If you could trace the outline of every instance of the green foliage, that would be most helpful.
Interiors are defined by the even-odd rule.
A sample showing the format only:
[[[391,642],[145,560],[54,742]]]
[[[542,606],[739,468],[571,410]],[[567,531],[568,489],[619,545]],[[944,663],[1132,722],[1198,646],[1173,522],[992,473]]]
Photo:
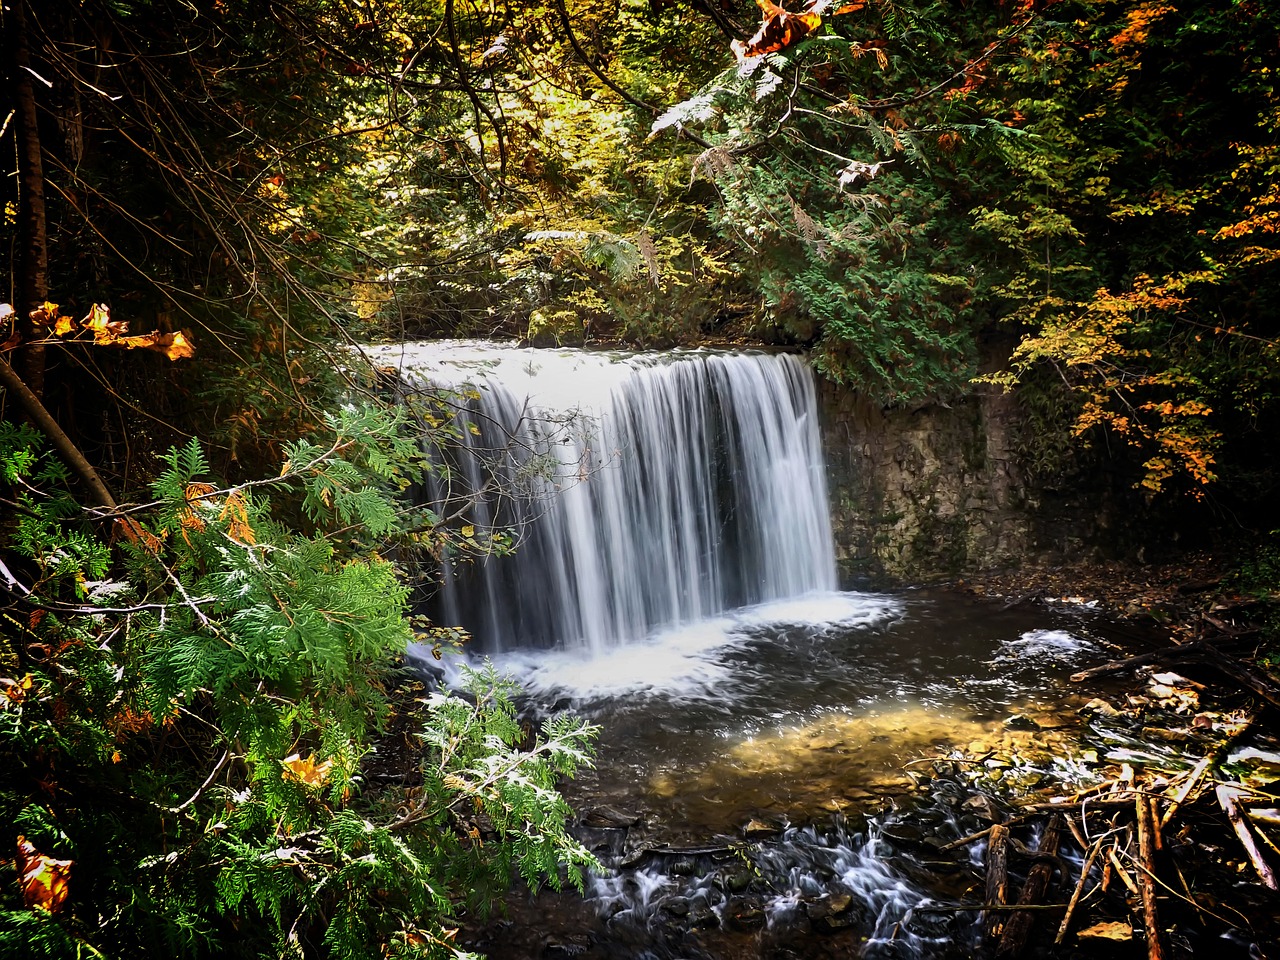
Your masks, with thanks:
[[[590,761],[592,728],[572,716],[556,716],[532,739],[515,720],[512,685],[489,670],[471,676],[462,696],[425,689],[396,666],[415,633],[406,609],[408,590],[384,552],[424,519],[404,506],[399,493],[433,467],[399,417],[351,405],[331,415],[322,434],[291,444],[280,476],[229,487],[210,482],[206,454],[195,440],[169,452],[146,505],[124,508],[111,527],[117,548],[102,541],[100,523],[73,507],[64,480],[30,429],[7,427],[0,437],[0,466],[26,499],[7,547],[38,579],[4,615],[20,632],[0,672],[1,817],[9,850],[23,834],[42,856],[70,862],[65,905],[42,899],[10,878],[0,889],[0,956],[330,956],[348,958],[457,956],[451,923],[466,909],[483,909],[514,880],[577,884],[594,859],[565,829],[570,810],[555,786]],[[278,502],[302,510],[307,530],[285,524]],[[51,559],[55,543],[86,545],[68,558]],[[380,736],[394,719],[398,738]],[[370,767],[390,775],[372,781]]]

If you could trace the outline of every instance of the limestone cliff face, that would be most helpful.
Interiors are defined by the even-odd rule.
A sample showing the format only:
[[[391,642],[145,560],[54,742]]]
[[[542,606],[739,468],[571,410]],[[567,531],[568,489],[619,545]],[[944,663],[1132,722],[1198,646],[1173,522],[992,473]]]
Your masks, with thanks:
[[[1047,490],[1030,482],[1016,452],[1019,431],[1026,429],[1016,396],[993,391],[948,404],[885,408],[873,404],[855,392],[826,382],[820,387],[823,427],[837,554],[842,580],[865,576],[896,581],[918,581],[1011,567],[1080,553],[1109,527],[1106,508],[1095,492]]]

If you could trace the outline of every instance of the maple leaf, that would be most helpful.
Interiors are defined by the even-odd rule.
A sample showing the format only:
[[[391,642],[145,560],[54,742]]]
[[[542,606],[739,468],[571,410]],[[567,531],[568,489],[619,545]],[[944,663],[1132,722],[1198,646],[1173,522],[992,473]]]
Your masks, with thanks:
[[[332,759],[316,764],[314,754],[304,759],[296,753],[285,758],[282,762],[282,772],[285,778],[293,780],[314,788],[321,787],[332,771],[333,763]]]
[[[42,909],[50,913],[58,913],[69,894],[68,882],[73,861],[53,859],[40,853],[23,835],[18,835],[16,865],[19,876],[19,883],[26,906],[33,909]]]
[[[757,0],[757,4],[766,16],[755,35],[746,42],[735,40],[731,43],[731,49],[739,62],[766,54],[783,50],[793,45],[822,25],[822,14],[814,12],[791,13],[768,0]]]

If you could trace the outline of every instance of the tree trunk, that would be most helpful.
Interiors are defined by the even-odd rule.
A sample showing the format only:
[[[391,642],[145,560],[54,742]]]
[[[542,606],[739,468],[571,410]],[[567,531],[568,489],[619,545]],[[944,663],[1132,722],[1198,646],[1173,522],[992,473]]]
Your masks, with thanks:
[[[19,200],[17,232],[17,326],[22,340],[15,366],[24,383],[39,398],[44,388],[45,352],[44,344],[30,343],[37,338],[29,314],[48,299],[48,258],[42,150],[29,46],[26,0],[13,0],[5,8],[4,31],[8,38],[11,87],[14,102]]]

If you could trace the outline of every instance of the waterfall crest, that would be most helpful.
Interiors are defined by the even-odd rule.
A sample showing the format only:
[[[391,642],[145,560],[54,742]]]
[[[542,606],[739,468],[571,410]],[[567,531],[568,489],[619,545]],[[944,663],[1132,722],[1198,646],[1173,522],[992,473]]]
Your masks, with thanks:
[[[701,620],[735,607],[836,589],[836,576],[813,376],[801,359],[787,355],[691,352],[625,355],[578,351],[521,350],[484,344],[408,344],[381,351],[382,360],[398,364],[407,383],[460,390],[458,445],[448,454],[451,472],[428,493],[438,513],[458,512],[480,540],[504,529],[515,533],[515,554],[466,565],[445,559],[439,621],[461,624],[490,652],[524,646],[560,646],[597,651],[640,638],[657,629]]]

